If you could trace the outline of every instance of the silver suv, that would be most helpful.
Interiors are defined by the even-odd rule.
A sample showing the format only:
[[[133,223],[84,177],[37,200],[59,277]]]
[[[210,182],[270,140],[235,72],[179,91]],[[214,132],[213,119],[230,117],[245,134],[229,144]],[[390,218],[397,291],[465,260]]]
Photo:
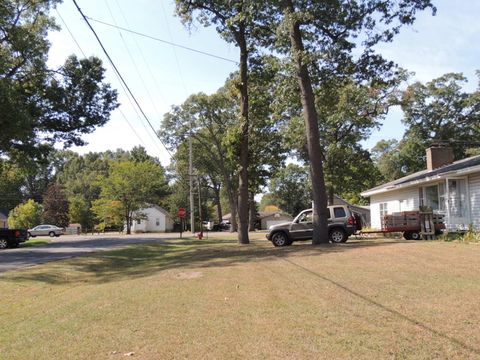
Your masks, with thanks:
[[[312,239],[313,233],[313,209],[307,209],[299,213],[292,222],[284,223],[271,226],[266,236],[268,240],[272,242],[274,246],[286,246],[291,245],[293,241],[307,240]],[[348,206],[342,205],[335,205],[326,207],[329,213],[328,223],[329,239],[332,243],[339,243],[346,242],[349,236],[353,234],[356,230],[361,230],[361,219],[360,215],[352,212]]]

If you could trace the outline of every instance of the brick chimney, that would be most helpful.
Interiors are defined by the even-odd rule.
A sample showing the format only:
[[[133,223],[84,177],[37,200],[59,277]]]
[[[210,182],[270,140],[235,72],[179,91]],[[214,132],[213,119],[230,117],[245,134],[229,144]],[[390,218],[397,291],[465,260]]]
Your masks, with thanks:
[[[451,147],[447,145],[433,145],[426,149],[427,170],[430,171],[452,163],[454,159],[453,151]]]

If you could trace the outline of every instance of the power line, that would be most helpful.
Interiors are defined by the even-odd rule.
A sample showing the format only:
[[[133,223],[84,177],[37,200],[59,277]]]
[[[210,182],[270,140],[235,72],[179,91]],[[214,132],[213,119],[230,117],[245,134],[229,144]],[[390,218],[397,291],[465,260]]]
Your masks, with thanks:
[[[61,15],[58,9],[55,9],[57,14],[61,20],[71,37],[82,54],[86,59],[88,57],[87,56],[78,42],[76,38],[70,30],[67,24]],[[143,144],[146,149],[148,147],[147,146],[143,140],[138,134],[125,115],[121,110],[120,107],[118,110],[133,132],[139,140],[141,144]],[[135,111],[137,111],[136,110],[127,94],[127,97]],[[122,89],[126,92],[125,88],[124,88],[122,83],[120,82]],[[155,145],[157,144],[154,141]],[[137,116],[139,116],[137,112]]]
[[[151,104],[157,115],[159,119],[162,118],[154,102],[151,94],[141,73],[137,64],[121,31],[119,29],[118,33],[133,65],[140,80],[150,100]],[[108,0],[104,0],[112,19],[116,26],[118,21],[116,21],[113,13],[108,3]],[[137,46],[138,52],[142,53],[137,41],[133,38]],[[119,8],[121,13],[125,21],[127,21],[120,7]],[[118,1],[117,4],[119,6]],[[127,24],[128,26],[128,21]]]
[[[73,34],[70,30],[66,22],[65,22],[58,9],[55,9],[58,16],[61,20],[68,32],[77,46],[84,57],[85,58],[87,58],[86,54],[84,52]]]
[[[134,101],[140,111],[152,130],[155,134],[166,150],[170,157],[172,157],[171,153],[158,135],[153,126],[140,105],[136,98],[133,94],[123,77],[110,56],[100,39],[88,20],[88,19],[83,13],[76,1],[77,0],[72,0],[76,7],[79,12],[90,29],[101,47],[105,55],[109,61],[130,95]]]
[[[84,18],[104,25],[122,30],[128,32],[160,42],[176,47],[180,48],[207,56],[215,58],[236,64],[239,62],[226,58],[210,53],[185,46],[168,41],[149,35],[145,34],[132,30],[112,24],[99,20],[86,16],[82,14]]]
[[[175,47],[173,45],[172,48],[177,67],[180,77],[182,85],[186,94],[187,92],[188,94],[187,90],[182,71],[181,70],[180,64]],[[171,41],[173,39],[168,22],[165,9],[163,5],[163,2],[161,2],[161,5],[165,21],[165,24]]]

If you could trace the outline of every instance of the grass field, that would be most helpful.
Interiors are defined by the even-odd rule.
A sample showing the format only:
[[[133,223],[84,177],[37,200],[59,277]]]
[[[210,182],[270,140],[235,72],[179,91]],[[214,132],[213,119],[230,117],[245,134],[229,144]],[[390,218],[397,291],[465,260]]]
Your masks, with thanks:
[[[480,359],[480,245],[429,241],[410,242],[392,239],[349,240],[347,244],[313,247],[305,242],[286,248],[275,248],[258,234],[249,246],[238,246],[229,234],[222,238],[173,240],[160,244],[151,244],[50,263],[0,275],[0,359],[189,359]]]
[[[37,239],[30,238],[29,240],[25,242],[20,244],[20,247],[30,247],[47,244],[51,241],[50,240],[46,238],[35,238]]]

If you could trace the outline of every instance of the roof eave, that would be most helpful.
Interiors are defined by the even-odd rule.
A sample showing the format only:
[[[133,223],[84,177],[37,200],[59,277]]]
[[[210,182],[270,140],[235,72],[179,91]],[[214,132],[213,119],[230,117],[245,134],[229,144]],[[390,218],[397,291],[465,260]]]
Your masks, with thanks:
[[[386,187],[374,190],[369,190],[361,193],[361,196],[366,197],[370,197],[370,196],[389,192],[403,189],[409,187],[418,185],[430,182],[437,180],[443,179],[450,176],[462,176],[477,172],[480,172],[480,165],[475,166],[463,169],[451,171],[424,178],[419,180],[411,181],[396,185],[390,185]]]

